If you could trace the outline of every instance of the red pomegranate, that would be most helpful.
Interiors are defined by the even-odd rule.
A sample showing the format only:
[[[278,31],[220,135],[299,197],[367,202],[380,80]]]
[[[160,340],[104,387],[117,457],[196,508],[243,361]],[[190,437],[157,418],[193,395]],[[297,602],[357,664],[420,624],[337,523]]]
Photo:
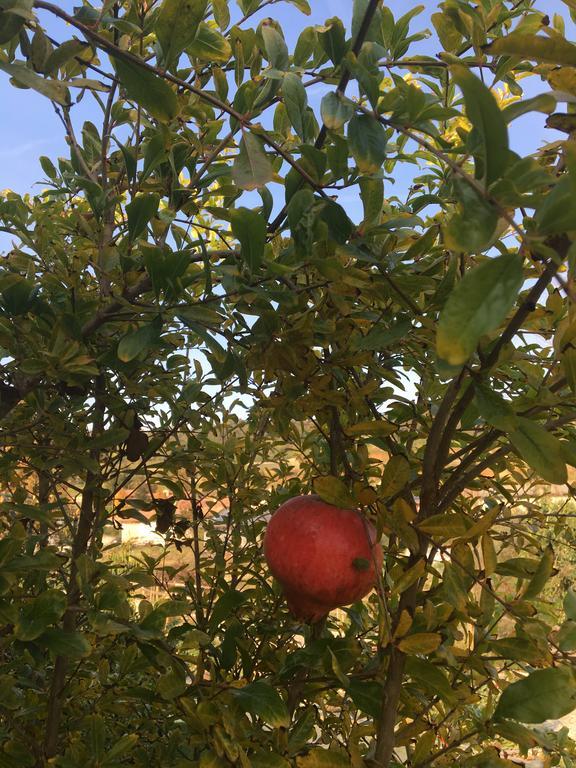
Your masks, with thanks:
[[[382,550],[377,541],[374,527],[355,510],[336,507],[323,501],[317,495],[298,496],[281,505],[269,521],[264,540],[264,553],[271,572],[281,584],[290,610],[297,618],[310,622],[318,621],[335,608],[353,603],[369,593],[376,583],[376,574],[382,565]]]

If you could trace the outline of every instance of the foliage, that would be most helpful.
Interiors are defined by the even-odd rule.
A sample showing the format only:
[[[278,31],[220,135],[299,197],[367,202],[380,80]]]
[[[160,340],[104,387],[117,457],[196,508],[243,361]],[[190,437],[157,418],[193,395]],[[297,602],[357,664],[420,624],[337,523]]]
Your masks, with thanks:
[[[496,747],[543,750],[556,765],[574,766],[574,741],[532,726],[576,707],[576,599],[569,572],[558,579],[543,505],[533,498],[552,482],[571,495],[569,468],[576,466],[574,260],[576,157],[573,146],[576,47],[565,38],[564,21],[533,0],[442,1],[432,19],[439,57],[418,53],[426,31],[412,32],[420,7],[399,18],[377,0],[354,0],[351,28],[338,18],[303,28],[292,51],[278,22],[263,15],[274,0],[118,0],[67,12],[44,0],[0,0],[0,69],[17,88],[31,88],[51,100],[62,122],[71,154],[54,162],[43,156],[44,190],[35,196],[1,193],[0,226],[11,242],[0,271],[0,415],[2,419],[0,548],[1,768],[104,766],[247,767],[512,765]],[[324,627],[295,623],[262,563],[261,540],[267,516],[286,498],[315,490],[329,502],[354,504],[375,521],[386,553],[382,578],[368,600],[331,615]],[[152,517],[165,545],[126,554],[107,539],[109,530]],[[527,115],[564,133],[532,156],[517,155],[510,131]],[[82,100],[93,99],[94,120],[78,123]],[[291,0],[295,20],[310,11],[306,0]],[[395,196],[392,180],[410,177],[409,190]],[[59,40],[47,29],[54,18],[66,22]]]

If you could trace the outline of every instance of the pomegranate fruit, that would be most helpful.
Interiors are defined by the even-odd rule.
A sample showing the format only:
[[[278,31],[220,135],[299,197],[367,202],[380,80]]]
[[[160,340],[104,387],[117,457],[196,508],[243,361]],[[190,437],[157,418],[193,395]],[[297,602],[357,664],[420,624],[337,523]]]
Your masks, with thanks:
[[[293,498],[279,507],[268,523],[264,539],[264,552],[269,568],[281,585],[290,610],[297,618],[310,622],[318,621],[335,608],[353,603],[368,594],[376,582],[376,573],[382,566],[382,550],[377,541],[374,527],[355,510],[342,508],[324,502],[318,496],[308,495]]]

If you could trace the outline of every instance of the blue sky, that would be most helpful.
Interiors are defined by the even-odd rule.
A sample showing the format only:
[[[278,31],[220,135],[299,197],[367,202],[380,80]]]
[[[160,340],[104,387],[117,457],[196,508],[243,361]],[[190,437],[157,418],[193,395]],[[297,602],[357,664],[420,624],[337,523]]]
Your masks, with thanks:
[[[49,101],[31,91],[20,90],[11,86],[7,77],[0,73],[0,188],[10,188],[22,193],[41,189],[35,185],[43,176],[38,160],[39,155],[47,155],[53,158],[69,154],[63,139],[62,127]],[[340,16],[349,28],[352,0],[310,0],[312,15],[307,17],[285,2],[269,7],[255,16],[251,22],[255,25],[260,18],[271,15],[281,22],[291,50],[303,26],[321,24],[328,18],[335,15]],[[544,121],[541,115],[524,117],[515,123],[511,136],[512,147],[521,154],[527,154],[545,142],[561,136],[543,127]],[[559,11],[567,20],[567,36],[576,39],[576,28],[570,23],[566,5],[560,0],[540,0],[539,7],[551,15]],[[72,30],[59,21],[55,21],[43,11],[40,18],[55,38],[60,41],[71,38]],[[98,124],[98,113],[91,104],[90,98],[86,97],[81,104],[74,108],[74,121],[80,126],[84,119],[93,118]],[[423,0],[424,12],[412,22],[412,32],[427,27],[430,15],[437,7],[437,1]],[[416,44],[413,52],[434,54],[441,48],[432,38]],[[415,4],[402,0],[389,0],[388,5],[397,18]],[[546,90],[545,85],[531,77],[530,94]],[[315,93],[309,92],[310,103],[317,109],[322,93],[322,86]],[[59,5],[69,13],[80,0],[67,0]]]

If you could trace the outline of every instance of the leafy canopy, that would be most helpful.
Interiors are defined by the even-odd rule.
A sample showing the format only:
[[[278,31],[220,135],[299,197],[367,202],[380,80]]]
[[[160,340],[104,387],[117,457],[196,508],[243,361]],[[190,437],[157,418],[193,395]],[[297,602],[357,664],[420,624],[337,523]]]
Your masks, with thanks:
[[[45,0],[0,0],[0,73],[15,87],[39,92],[60,119],[70,153],[62,158],[41,157],[42,189],[36,195],[0,194],[0,226],[6,246],[0,270],[0,437],[0,764],[2,768],[140,766],[275,768],[514,765],[496,750],[545,751],[553,765],[572,766],[576,747],[566,732],[548,733],[533,726],[576,709],[576,604],[569,565],[575,539],[568,505],[576,462],[576,322],[574,298],[576,48],[565,31],[576,5],[567,0],[565,17],[549,18],[539,0],[440,1],[427,32],[420,5],[398,18],[379,0],[353,0],[351,17],[307,26],[308,0],[292,0],[274,20],[275,0],[108,0],[67,11]],[[293,620],[262,561],[261,540],[268,514],[293,495],[314,492],[336,505],[356,506],[375,523],[385,551],[385,566],[373,595],[310,629]],[[515,152],[517,130],[554,128],[550,142],[526,157]],[[157,539],[145,546],[127,542],[128,531],[152,521]],[[544,505],[542,493],[564,496],[561,508]]]

